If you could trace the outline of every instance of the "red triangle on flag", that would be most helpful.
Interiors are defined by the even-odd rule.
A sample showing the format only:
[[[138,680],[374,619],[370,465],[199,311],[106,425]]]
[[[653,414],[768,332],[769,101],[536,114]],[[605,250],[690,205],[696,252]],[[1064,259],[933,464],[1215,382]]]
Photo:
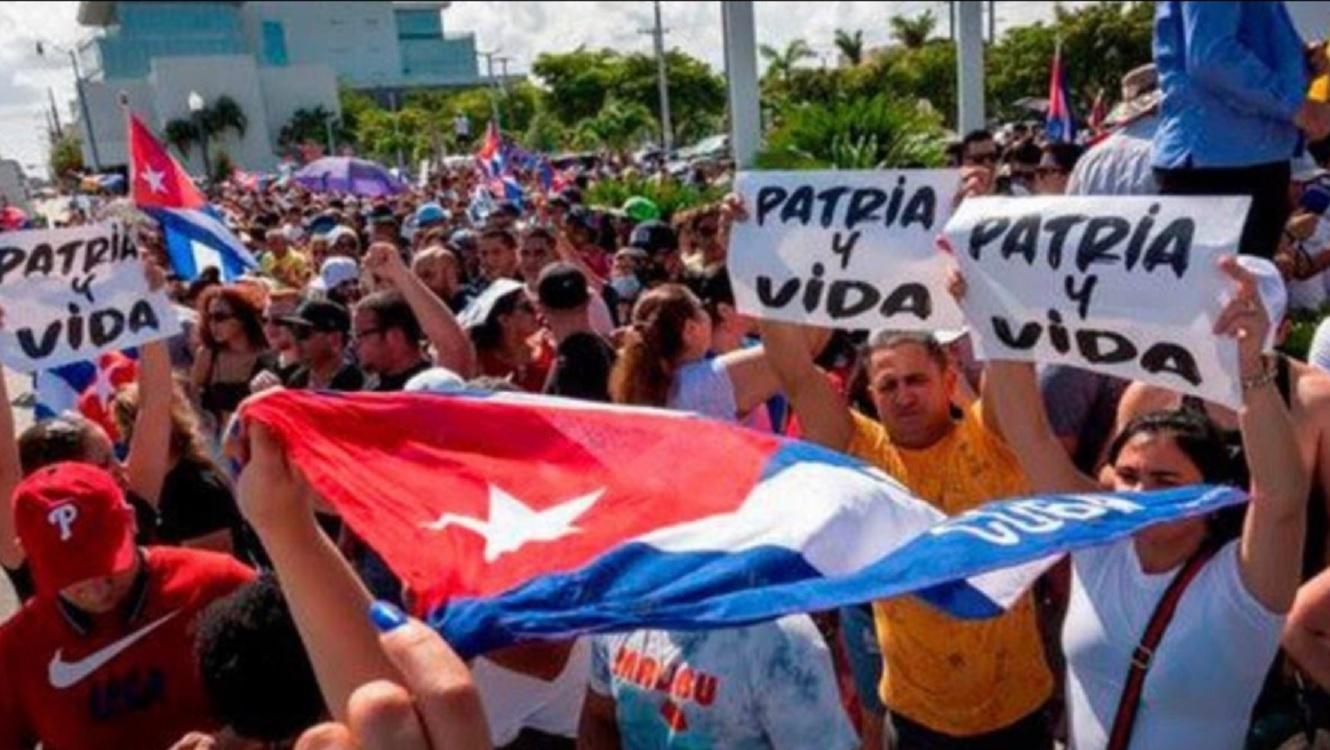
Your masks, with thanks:
[[[207,202],[188,174],[138,118],[131,113],[127,116],[129,120],[130,171],[131,193],[136,206],[185,209],[195,209],[203,207]]]

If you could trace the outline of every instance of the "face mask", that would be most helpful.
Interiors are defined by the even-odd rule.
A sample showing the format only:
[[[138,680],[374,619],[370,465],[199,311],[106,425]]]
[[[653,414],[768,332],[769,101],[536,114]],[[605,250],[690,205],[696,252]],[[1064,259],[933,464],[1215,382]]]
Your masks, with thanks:
[[[610,285],[621,300],[630,300],[635,298],[641,290],[641,283],[635,274],[625,276],[617,276],[610,279]]]

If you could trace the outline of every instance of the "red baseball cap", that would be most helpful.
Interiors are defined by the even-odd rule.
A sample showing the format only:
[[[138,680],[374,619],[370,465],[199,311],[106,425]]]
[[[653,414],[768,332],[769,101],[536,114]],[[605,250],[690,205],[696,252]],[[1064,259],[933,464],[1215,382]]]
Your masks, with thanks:
[[[41,468],[23,480],[14,491],[14,507],[16,531],[30,562],[38,594],[52,595],[69,586],[88,579],[111,575],[132,567],[136,556],[134,514],[120,487],[111,474],[91,464],[64,462]]]

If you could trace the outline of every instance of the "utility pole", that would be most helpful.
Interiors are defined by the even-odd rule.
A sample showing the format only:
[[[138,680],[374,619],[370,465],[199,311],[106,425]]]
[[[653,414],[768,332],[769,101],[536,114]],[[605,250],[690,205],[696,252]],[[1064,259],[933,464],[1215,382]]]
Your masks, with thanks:
[[[62,128],[57,107],[55,101],[52,87],[48,87],[48,97],[50,105],[50,116],[52,128],[55,135],[56,139],[63,138]]]
[[[45,58],[45,47],[49,46],[68,53],[75,77],[77,98],[79,102],[81,115],[88,138],[89,151],[95,171],[100,172],[101,166],[98,149],[97,139],[94,132],[94,124],[91,118],[85,95],[82,76],[76,51],[72,48],[63,48],[57,45],[47,42],[37,41],[36,46],[37,55]]]
[[[660,110],[661,136],[661,148],[667,154],[671,150],[673,141],[666,63],[666,55],[664,45],[664,36],[667,30],[662,25],[661,6],[659,0],[654,0],[654,26],[650,29],[642,29],[639,33],[652,35],[657,64],[657,70]]]
[[[497,49],[487,52],[477,52],[478,56],[485,58],[487,67],[487,77],[492,87],[495,83],[494,70],[494,61],[501,50]],[[497,99],[491,91],[491,100],[492,118],[495,124],[496,130],[501,128]]]
[[[990,44],[996,44],[996,0],[989,0],[988,5],[988,35]]]

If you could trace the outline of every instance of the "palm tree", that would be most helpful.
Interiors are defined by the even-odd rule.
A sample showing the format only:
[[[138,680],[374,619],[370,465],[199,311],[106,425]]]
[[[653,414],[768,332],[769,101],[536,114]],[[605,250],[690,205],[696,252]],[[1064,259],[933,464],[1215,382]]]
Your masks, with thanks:
[[[163,133],[164,139],[180,153],[183,158],[187,159],[192,145],[199,141],[200,135],[199,130],[194,122],[189,119],[173,119],[165,124]]]
[[[236,101],[229,96],[221,95],[212,104],[203,110],[201,119],[208,136],[213,137],[220,136],[230,129],[235,130],[242,139],[246,131],[248,122],[247,117]]]
[[[775,76],[778,80],[787,80],[798,62],[815,56],[813,51],[803,39],[795,39],[788,43],[783,51],[764,44],[760,46],[760,52],[762,56],[768,63],[767,74]]]
[[[898,16],[893,16],[890,20],[892,35],[897,42],[908,49],[915,49],[923,47],[936,28],[937,20],[932,11],[930,10],[914,18]]]
[[[862,62],[864,47],[862,30],[856,30],[853,34],[838,28],[835,32],[834,43],[850,66],[857,66]]]

